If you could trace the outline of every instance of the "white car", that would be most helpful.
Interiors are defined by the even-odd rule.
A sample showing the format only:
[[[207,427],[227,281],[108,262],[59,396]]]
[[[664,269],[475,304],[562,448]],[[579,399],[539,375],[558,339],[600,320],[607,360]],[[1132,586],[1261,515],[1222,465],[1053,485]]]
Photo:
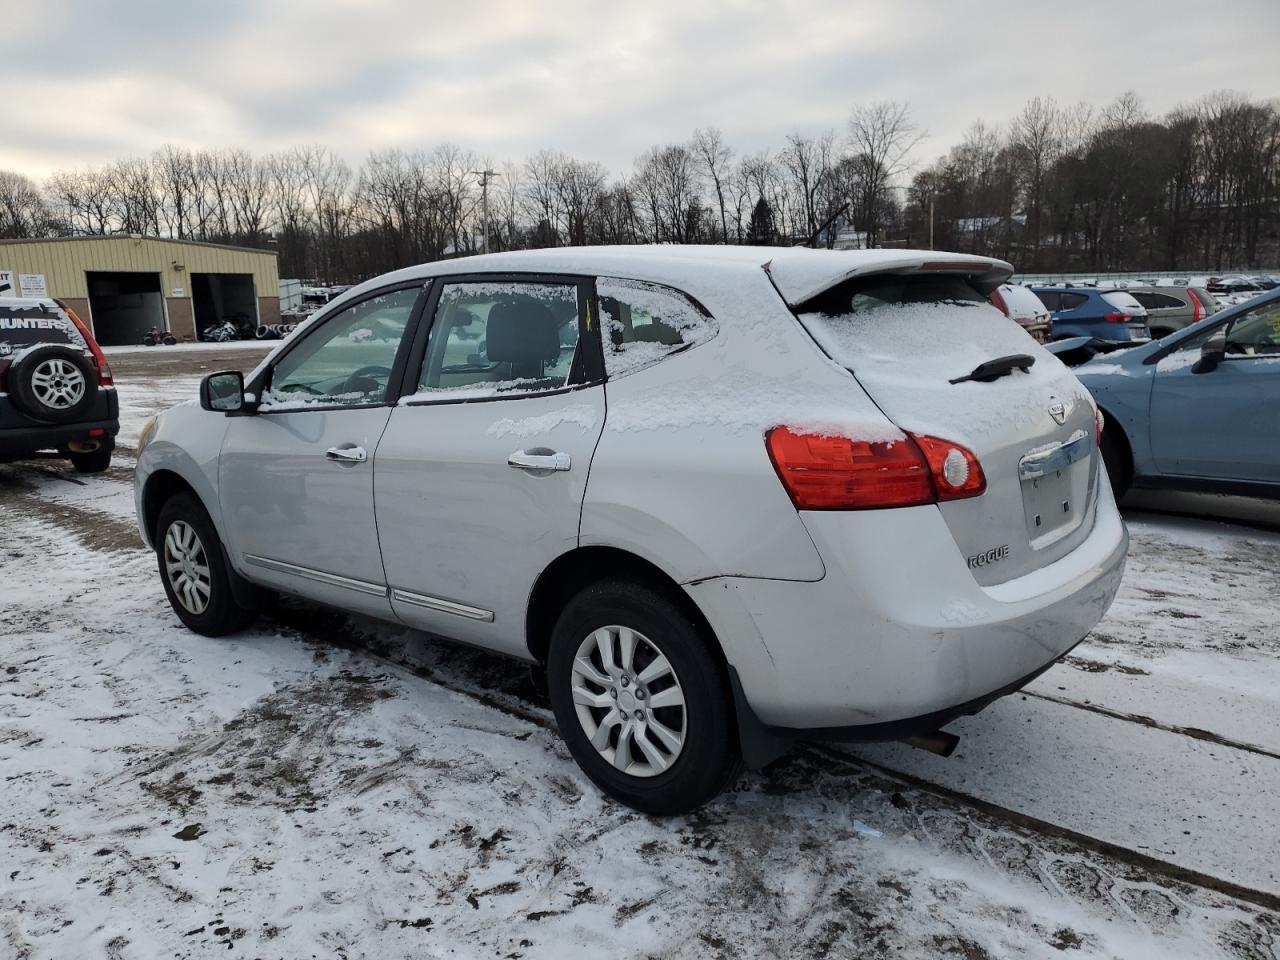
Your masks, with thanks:
[[[1016,322],[1040,344],[1048,343],[1052,335],[1052,315],[1041,300],[1027,287],[1005,283],[1000,285],[989,294],[989,301],[1005,315]]]
[[[1012,270],[1005,262],[933,252],[658,246],[514,252],[422,265],[372,280],[342,295],[249,375],[211,374],[201,386],[201,400],[166,412],[142,432],[136,476],[137,515],[176,615],[193,630],[215,636],[247,625],[264,591],[283,591],[543,664],[558,725],[579,765],[604,792],[642,811],[663,814],[689,810],[717,794],[746,763],[764,763],[793,738],[884,739],[926,734],[1026,684],[1079,642],[1102,617],[1120,582],[1128,542],[1096,447],[1101,421],[1089,396],[1067,368],[985,301]]]

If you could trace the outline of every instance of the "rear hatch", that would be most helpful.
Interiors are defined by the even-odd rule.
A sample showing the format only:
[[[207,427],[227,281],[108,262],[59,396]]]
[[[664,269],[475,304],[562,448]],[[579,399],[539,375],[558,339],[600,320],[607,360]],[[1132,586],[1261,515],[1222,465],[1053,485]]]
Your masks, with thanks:
[[[977,457],[985,474],[988,489],[980,496],[937,505],[977,581],[987,586],[1027,574],[1071,552],[1087,535],[1093,520],[1097,476],[1094,408],[1088,394],[1067,368],[984,299],[994,285],[988,275],[965,275],[957,270],[863,275],[841,281],[793,308],[802,324],[832,360],[849,370],[886,415],[902,429],[963,445]],[[1033,363],[986,382],[962,379],[983,363],[1016,355],[1030,357]]]
[[[1149,336],[1147,311],[1136,298],[1126,291],[1114,290],[1104,292],[1100,295],[1112,310],[1105,317],[1110,322],[1123,323],[1132,338],[1144,338]]]

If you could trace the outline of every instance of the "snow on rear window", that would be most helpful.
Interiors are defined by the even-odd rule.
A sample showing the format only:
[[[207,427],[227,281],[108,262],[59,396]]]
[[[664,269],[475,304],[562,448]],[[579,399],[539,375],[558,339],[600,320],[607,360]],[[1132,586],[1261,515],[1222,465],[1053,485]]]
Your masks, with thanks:
[[[1129,293],[1118,291],[1109,291],[1101,294],[1104,300],[1119,310],[1129,313],[1139,314],[1145,311],[1138,301]]]
[[[657,362],[665,357],[711,339],[716,333],[715,321],[696,306],[684,295],[673,289],[638,281],[602,277],[597,283],[606,371],[611,378],[622,376]]]
[[[804,313],[798,318],[822,348],[836,363],[850,371],[897,423],[913,430],[952,430],[971,437],[1006,431],[1022,423],[1038,422],[1053,396],[1074,396],[1080,388],[1064,365],[997,309],[986,303],[897,303],[839,315]],[[972,372],[980,363],[1016,354],[1028,354],[1036,361],[1027,370],[987,383],[949,382]]]

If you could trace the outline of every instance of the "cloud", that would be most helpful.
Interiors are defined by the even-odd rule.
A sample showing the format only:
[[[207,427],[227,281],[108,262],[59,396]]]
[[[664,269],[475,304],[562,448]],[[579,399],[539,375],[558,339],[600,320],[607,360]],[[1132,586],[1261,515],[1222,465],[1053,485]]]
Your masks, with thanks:
[[[1077,0],[1066,14],[1060,4],[926,0],[810,2],[647,0],[642,4],[602,4],[585,0],[472,4],[389,0],[315,0],[304,5],[268,0],[160,3],[149,0],[41,0],[39,16],[4,10],[9,36],[0,65],[0,88],[7,92],[0,165],[41,178],[54,169],[144,154],[170,142],[193,146],[244,146],[259,154],[301,142],[326,144],[355,164],[373,149],[459,143],[495,160],[516,159],[547,145],[624,172],[648,145],[686,139],[696,126],[715,125],[744,153],[777,145],[789,131],[841,130],[852,105],[887,98],[906,100],[929,137],[919,159],[943,152],[974,119],[1003,123],[1034,95],[1101,104],[1132,88],[1157,113],[1224,87],[1267,98],[1280,94],[1271,48],[1280,16],[1275,0],[1238,0],[1207,15],[1202,3]]]

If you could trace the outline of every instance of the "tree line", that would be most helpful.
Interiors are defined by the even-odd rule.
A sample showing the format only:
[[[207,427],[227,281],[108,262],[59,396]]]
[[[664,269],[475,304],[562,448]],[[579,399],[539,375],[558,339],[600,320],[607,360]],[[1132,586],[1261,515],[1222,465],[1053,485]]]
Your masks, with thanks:
[[[687,141],[654,146],[636,158],[631,172],[617,176],[601,164],[549,149],[497,165],[460,146],[372,151],[356,170],[325,146],[302,146],[260,157],[238,148],[197,150],[166,146],[152,155],[53,173],[43,185],[16,173],[0,171],[0,238],[131,233],[277,249],[281,275],[347,283],[414,263],[488,250],[612,243],[810,243],[817,246],[930,246],[1009,258],[1024,270],[1131,270],[1276,265],[1280,218],[1280,112],[1236,94],[1215,94],[1156,119],[1129,93],[1100,110],[1036,98],[1002,128],[977,122],[946,155],[925,169],[912,170],[911,159],[923,137],[906,104],[889,101],[856,107],[841,130],[789,134],[775,149],[739,153],[715,126],[696,130]]]

